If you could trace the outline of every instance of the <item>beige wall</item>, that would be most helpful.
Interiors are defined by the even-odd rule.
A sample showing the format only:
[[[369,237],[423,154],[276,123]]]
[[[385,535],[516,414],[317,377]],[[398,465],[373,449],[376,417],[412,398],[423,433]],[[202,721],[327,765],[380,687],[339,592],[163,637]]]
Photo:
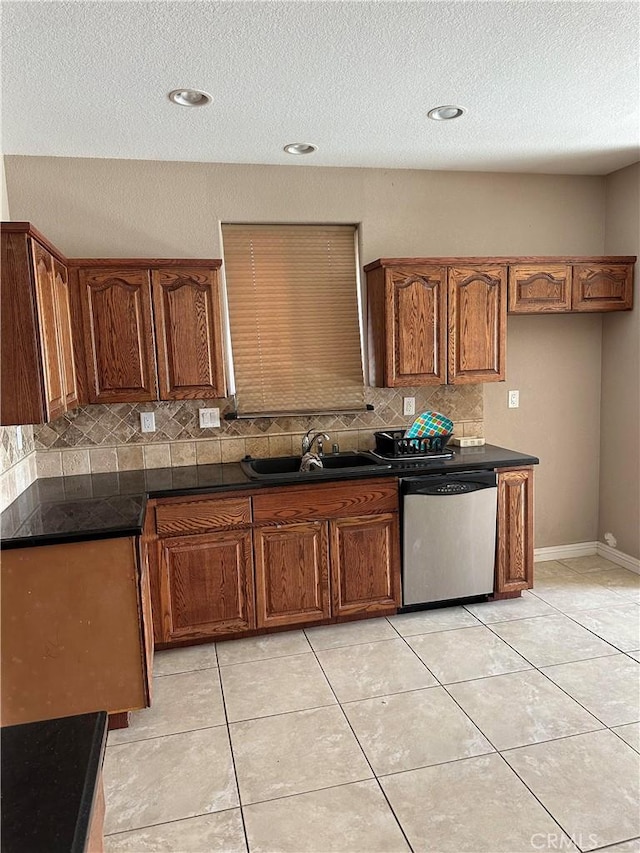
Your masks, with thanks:
[[[599,538],[609,531],[616,538],[618,550],[640,559],[640,310],[636,267],[635,307],[632,312],[608,315],[603,322],[600,497]],[[613,254],[640,254],[640,162],[606,177],[605,252]]]
[[[4,156],[0,153],[0,198],[1,196],[0,208],[1,220],[5,221],[10,219],[5,171]]]
[[[272,167],[163,162],[11,157],[5,158],[13,218],[30,220],[69,256],[220,257],[219,222],[224,221],[351,222],[361,225],[361,263],[383,256],[502,254],[598,254],[604,250],[604,178],[590,177],[320,168],[304,166]],[[600,317],[510,318],[508,387],[521,390],[521,409],[506,409],[506,384],[485,385],[485,434],[488,440],[541,456],[536,493],[536,547],[596,539],[599,441],[601,324]]]

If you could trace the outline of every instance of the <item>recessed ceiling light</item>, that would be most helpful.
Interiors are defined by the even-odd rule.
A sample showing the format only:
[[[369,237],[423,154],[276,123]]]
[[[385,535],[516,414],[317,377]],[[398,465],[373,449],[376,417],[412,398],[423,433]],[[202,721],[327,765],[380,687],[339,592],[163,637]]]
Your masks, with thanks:
[[[212,99],[210,95],[203,91],[192,89],[177,89],[170,92],[168,96],[171,101],[176,104],[187,107],[198,107],[208,105]]]
[[[294,155],[304,155],[313,153],[317,150],[317,146],[309,143],[292,143],[284,146],[284,152]]]
[[[431,109],[428,113],[428,117],[434,120],[442,121],[455,119],[460,117],[465,111],[463,108],[455,105],[444,105]]]

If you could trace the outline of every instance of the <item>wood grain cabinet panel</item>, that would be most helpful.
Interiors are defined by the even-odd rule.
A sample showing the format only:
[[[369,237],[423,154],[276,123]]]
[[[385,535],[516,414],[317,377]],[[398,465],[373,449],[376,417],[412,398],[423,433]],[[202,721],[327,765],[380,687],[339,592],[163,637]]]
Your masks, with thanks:
[[[186,268],[153,269],[152,277],[160,398],[165,400],[218,398],[226,395],[224,377],[220,296],[217,269]]]
[[[151,308],[150,279],[148,270],[115,268],[81,269],[79,273],[83,318],[89,401],[93,403],[134,402],[152,401],[158,399]]]
[[[72,327],[69,280],[67,268],[54,257],[53,262],[53,279],[58,327],[61,362],[61,372],[65,407],[67,411],[78,405],[78,394],[74,352],[74,344]]]
[[[397,481],[385,478],[357,481],[340,481],[315,485],[295,486],[286,488],[264,489],[253,498],[253,522],[261,524],[273,522],[278,523],[335,518],[396,511],[398,507],[398,490]]]
[[[330,522],[332,610],[334,616],[348,616],[366,613],[393,613],[400,604],[400,574],[398,513],[385,514],[341,519]]]
[[[214,637],[218,635],[245,631],[255,628],[253,568],[250,530],[232,530],[223,532],[162,539],[160,551],[160,597],[162,613],[162,637],[164,642],[193,638]]]
[[[0,402],[0,424],[40,423],[52,420],[77,404],[76,379],[66,266],[45,239],[27,223],[2,223],[1,294],[0,364],[2,395]]]
[[[534,314],[567,312],[571,310],[571,276],[572,270],[570,265],[542,265],[521,264],[509,266],[508,291],[508,313]]]
[[[182,535],[219,529],[246,526],[251,523],[251,502],[249,497],[232,498],[228,496],[216,499],[189,499],[184,501],[168,502],[158,501],[155,512],[157,534],[161,536]]]
[[[326,522],[315,522],[290,524],[274,527],[255,528],[254,535],[256,581],[257,623],[258,628],[311,623],[327,619],[330,615],[328,568],[328,539]]]
[[[533,468],[499,469],[498,475],[497,555],[495,589],[495,593],[507,593],[533,587]]]
[[[506,322],[507,293],[506,288],[506,266],[488,266],[450,267],[448,271],[448,315],[449,323],[448,346],[448,380],[450,384],[462,384],[505,380]]]
[[[630,310],[633,306],[633,264],[580,264],[573,267],[573,310],[580,312],[598,312],[622,310]]]
[[[446,381],[446,268],[439,266],[419,265],[378,270],[368,278],[370,320],[376,340],[372,342],[372,348],[377,354],[374,364],[374,373],[378,369],[376,384],[391,387],[440,384]]]

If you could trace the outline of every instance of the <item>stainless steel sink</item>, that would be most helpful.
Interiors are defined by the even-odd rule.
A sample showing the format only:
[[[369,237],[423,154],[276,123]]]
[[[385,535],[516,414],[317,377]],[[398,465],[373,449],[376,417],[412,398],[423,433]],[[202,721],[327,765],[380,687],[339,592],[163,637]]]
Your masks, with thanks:
[[[356,453],[341,453],[322,456],[323,467],[309,471],[300,472],[301,456],[291,456],[253,459],[248,457],[240,461],[242,469],[251,479],[315,479],[341,471],[343,472],[375,470],[390,468],[392,464],[377,460],[374,456],[364,452]]]

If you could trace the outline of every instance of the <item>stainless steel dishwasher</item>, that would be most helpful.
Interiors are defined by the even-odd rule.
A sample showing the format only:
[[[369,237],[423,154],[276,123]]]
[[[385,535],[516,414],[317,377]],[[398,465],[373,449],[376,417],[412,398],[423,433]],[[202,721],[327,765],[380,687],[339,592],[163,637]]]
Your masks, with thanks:
[[[403,560],[402,567],[403,606],[481,596],[492,592],[494,580],[497,498],[497,479],[494,471],[471,471],[413,477],[400,480],[403,499]]]

